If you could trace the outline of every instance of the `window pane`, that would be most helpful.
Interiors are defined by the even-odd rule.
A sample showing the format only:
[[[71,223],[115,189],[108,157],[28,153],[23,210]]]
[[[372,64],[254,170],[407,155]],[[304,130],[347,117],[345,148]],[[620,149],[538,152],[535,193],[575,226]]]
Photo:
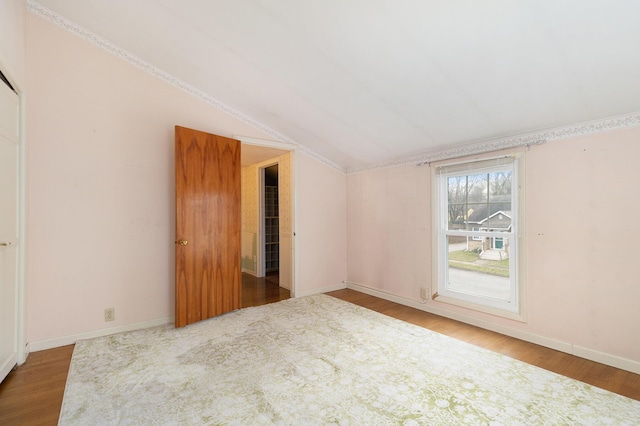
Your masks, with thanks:
[[[487,203],[487,184],[488,174],[479,174],[475,175],[468,175],[468,201],[471,203],[483,202]]]
[[[495,204],[489,204],[489,210],[491,214],[486,222],[486,228],[491,232],[510,232],[511,228],[512,214],[510,206],[510,203],[499,203]]]
[[[448,203],[466,203],[466,176],[455,176],[447,178]]]
[[[448,230],[458,230],[465,229],[466,208],[466,204],[448,204]]]
[[[511,287],[509,275],[509,259],[510,249],[509,238],[505,236],[495,237],[489,237],[469,238],[453,236],[447,236],[448,269],[446,286],[447,290],[477,296],[503,301],[509,301],[511,294]]]
[[[486,222],[488,218],[488,213],[489,211],[486,202],[481,204],[477,203],[469,204],[467,214],[468,212],[468,228],[470,229],[474,227],[487,227]]]
[[[512,171],[504,171],[502,172],[495,172],[489,174],[489,202],[498,202],[510,200],[511,196],[511,183]]]

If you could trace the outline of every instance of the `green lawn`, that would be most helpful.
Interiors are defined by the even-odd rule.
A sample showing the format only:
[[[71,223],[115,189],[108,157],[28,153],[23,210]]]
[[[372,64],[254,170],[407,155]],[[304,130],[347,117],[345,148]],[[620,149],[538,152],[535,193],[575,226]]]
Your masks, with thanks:
[[[506,277],[509,277],[509,259],[497,261],[485,260],[480,259],[479,254],[475,252],[463,250],[458,251],[449,252],[449,266],[453,268],[475,271],[488,274]]]
[[[475,252],[471,251],[463,250],[458,251],[449,252],[449,260],[459,261],[464,262],[474,262],[479,260],[479,254]]]

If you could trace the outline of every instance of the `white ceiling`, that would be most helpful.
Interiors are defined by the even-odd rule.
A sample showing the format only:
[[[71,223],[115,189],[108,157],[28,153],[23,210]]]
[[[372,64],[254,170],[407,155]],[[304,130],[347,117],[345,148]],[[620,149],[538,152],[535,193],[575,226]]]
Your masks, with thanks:
[[[248,145],[243,144],[241,148],[241,163],[242,167],[266,161],[280,155],[284,154],[288,151],[283,150],[265,147],[264,146]]]
[[[288,142],[294,141],[349,171],[450,147],[640,111],[640,0],[466,0],[38,0],[40,4],[251,118]]]

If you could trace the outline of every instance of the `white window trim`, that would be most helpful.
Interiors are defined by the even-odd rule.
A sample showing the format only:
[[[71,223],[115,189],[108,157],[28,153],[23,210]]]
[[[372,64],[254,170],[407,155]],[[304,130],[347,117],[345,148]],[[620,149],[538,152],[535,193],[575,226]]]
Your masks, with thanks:
[[[432,230],[432,299],[436,301],[523,322],[526,321],[526,268],[524,244],[524,211],[525,189],[524,185],[525,167],[525,153],[521,151],[506,155],[513,158],[514,163],[514,186],[517,190],[516,201],[512,209],[513,217],[517,223],[508,235],[512,240],[512,256],[516,261],[510,272],[516,279],[516,300],[517,309],[505,309],[505,307],[495,307],[490,304],[478,303],[474,297],[461,297],[458,293],[453,296],[446,291],[441,291],[439,283],[444,282],[442,267],[445,261],[445,244],[441,230],[443,229],[441,213],[443,209],[442,204],[446,206],[446,202],[439,198],[438,185],[442,183],[438,176],[438,171],[445,167],[455,170],[473,169],[473,163],[504,158],[505,155],[442,163],[431,164],[432,200]],[[463,236],[472,236],[472,233],[463,231],[448,231],[446,235],[459,234]],[[488,231],[486,236],[496,237],[494,232],[491,236]]]

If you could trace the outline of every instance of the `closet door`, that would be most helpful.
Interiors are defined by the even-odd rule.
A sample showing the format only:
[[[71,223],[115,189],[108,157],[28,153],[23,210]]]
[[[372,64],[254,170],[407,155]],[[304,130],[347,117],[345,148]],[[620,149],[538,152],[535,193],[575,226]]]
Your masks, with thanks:
[[[2,381],[17,363],[17,319],[18,259],[18,199],[19,103],[18,95],[9,88],[4,82],[0,81],[0,381]]]

